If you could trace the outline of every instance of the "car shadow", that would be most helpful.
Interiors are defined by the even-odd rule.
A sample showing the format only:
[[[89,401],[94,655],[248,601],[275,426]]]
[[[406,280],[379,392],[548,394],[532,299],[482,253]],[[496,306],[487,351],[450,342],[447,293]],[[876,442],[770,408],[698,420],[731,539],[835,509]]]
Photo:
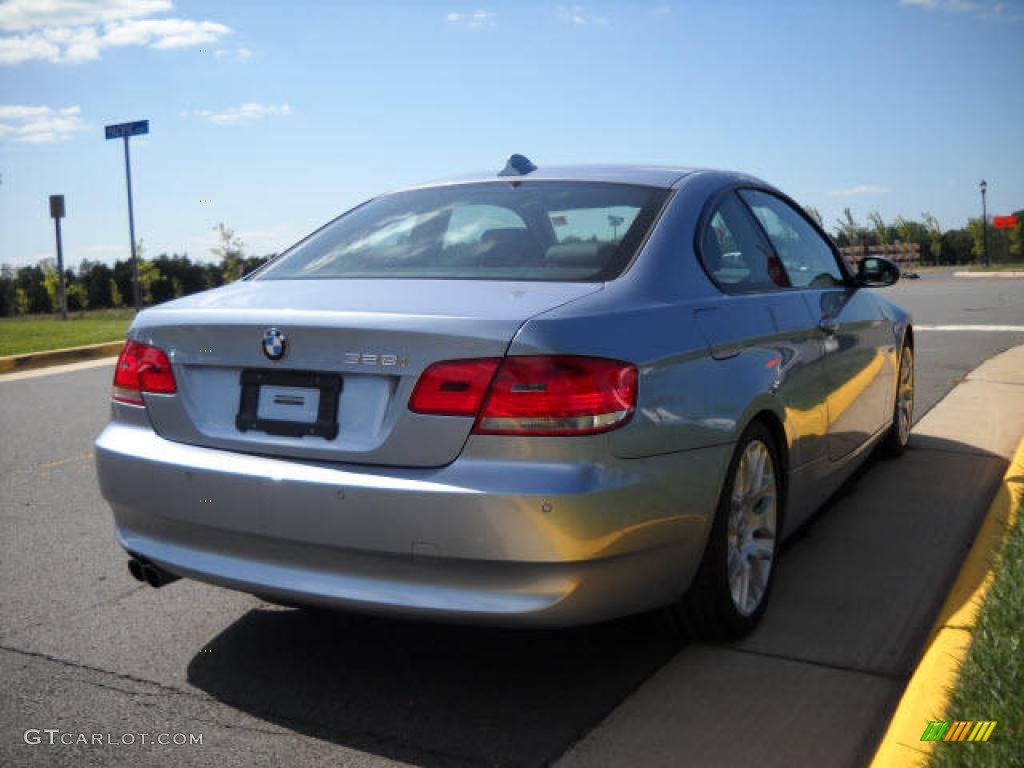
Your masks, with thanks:
[[[310,609],[280,609],[269,607],[250,611],[219,635],[189,662],[187,681],[220,701],[252,715],[300,733],[354,749],[425,766],[490,765],[543,765],[553,761],[679,650],[661,615],[649,614],[590,627],[564,630],[502,630],[469,626],[428,624]]]
[[[310,609],[285,609],[266,606],[247,612],[196,654],[187,667],[187,681],[221,702],[284,728],[352,749],[425,766],[492,765],[546,765],[558,758],[679,651],[679,641],[669,632],[663,614],[653,613],[592,626],[562,630],[506,630],[405,621]],[[871,457],[785,545],[780,563],[780,578],[765,622],[757,632],[732,648],[896,678],[909,674],[927,642],[933,624],[1005,468],[1005,460],[954,441],[915,436],[903,460]],[[880,734],[889,712],[881,705],[872,728]],[[744,693],[737,690],[735,706],[742,708]],[[921,562],[907,561],[907,552],[915,553]]]

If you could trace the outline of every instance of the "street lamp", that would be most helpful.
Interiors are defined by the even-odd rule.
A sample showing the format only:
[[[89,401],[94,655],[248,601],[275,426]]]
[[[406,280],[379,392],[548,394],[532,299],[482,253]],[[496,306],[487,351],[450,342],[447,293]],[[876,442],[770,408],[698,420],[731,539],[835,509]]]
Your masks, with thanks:
[[[983,212],[982,224],[983,230],[983,252],[984,264],[986,268],[989,266],[989,257],[987,243],[987,213],[986,202],[987,182],[983,179],[980,183],[980,188],[982,200]]]

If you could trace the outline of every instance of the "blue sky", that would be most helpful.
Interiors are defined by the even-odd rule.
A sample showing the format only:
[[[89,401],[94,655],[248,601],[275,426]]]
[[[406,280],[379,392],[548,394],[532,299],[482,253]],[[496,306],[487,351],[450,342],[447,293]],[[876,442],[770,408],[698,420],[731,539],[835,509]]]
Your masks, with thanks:
[[[218,220],[236,229],[252,253],[276,252],[351,205],[384,190],[464,171],[500,167],[509,152],[524,152],[537,163],[656,162],[738,169],[761,176],[823,213],[829,226],[846,206],[862,221],[872,209],[888,217],[934,212],[944,227],[960,226],[980,208],[978,181],[988,179],[990,213],[1024,208],[1024,0],[856,0],[820,2],[652,2],[563,4],[542,2],[173,2],[169,0],[4,0],[0,10],[0,263],[23,265],[53,254],[53,232],[46,197],[65,193],[69,212],[64,227],[66,261],[125,258],[129,250],[121,142],[103,139],[103,125],[148,117],[152,134],[131,144],[137,232],[151,256],[167,250],[207,259]]]

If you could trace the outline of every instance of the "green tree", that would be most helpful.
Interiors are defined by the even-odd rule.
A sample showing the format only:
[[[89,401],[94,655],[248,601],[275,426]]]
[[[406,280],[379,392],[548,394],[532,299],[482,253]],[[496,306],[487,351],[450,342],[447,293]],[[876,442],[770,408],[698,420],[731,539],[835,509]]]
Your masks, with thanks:
[[[159,269],[153,262],[145,261],[140,259],[138,265],[138,275],[139,287],[143,303],[148,304],[153,303],[153,286],[163,278]]]
[[[86,285],[78,281],[73,281],[67,287],[67,299],[69,311],[83,311],[89,307],[89,295]]]
[[[28,303],[25,313],[50,313],[54,306],[51,300],[45,284],[45,277],[42,267],[38,265],[21,267],[17,272],[15,280],[16,286],[24,291]]]
[[[942,246],[942,229],[936,217],[932,214],[928,212],[924,212],[921,216],[928,234],[930,258],[932,262],[936,263],[940,262]]]
[[[59,312],[60,308],[58,294],[59,278],[53,259],[43,259],[39,265],[43,275],[43,284],[49,299],[50,306]]]
[[[979,260],[983,259],[985,252],[985,233],[981,218],[969,218],[968,223],[967,230],[972,240],[971,255],[975,260]]]
[[[16,306],[15,273],[12,267],[6,264],[0,265],[0,316],[9,316],[16,313]]]
[[[890,244],[889,230],[884,220],[878,211],[874,211],[868,214],[868,218],[871,223],[878,245],[886,245]]]
[[[218,233],[219,243],[210,249],[211,253],[220,258],[223,283],[231,283],[243,276],[244,243],[238,238],[233,230],[225,226],[223,222],[219,222],[213,229]]]
[[[823,218],[820,212],[816,207],[807,205],[808,206],[803,206],[804,210],[818,225],[820,227],[824,228]]]
[[[123,297],[116,281],[112,276],[109,280],[109,290],[111,301],[111,307],[118,308],[123,306]]]
[[[964,264],[970,262],[972,258],[971,254],[973,245],[971,234],[965,229],[950,229],[943,234],[941,247],[942,255],[942,262],[948,264]]]
[[[853,218],[850,208],[845,208],[842,217],[838,218],[836,223],[837,243],[841,246],[863,245],[865,242],[866,230]]]
[[[894,221],[894,226],[898,238],[901,243],[909,243],[914,242],[914,223],[907,220],[902,215],[898,215]]]
[[[19,286],[15,290],[16,299],[15,300],[15,305],[16,313],[20,315],[28,314],[30,310],[30,301],[28,293],[25,289]]]
[[[77,271],[77,280],[86,290],[88,305],[93,308],[104,308],[112,306],[110,283],[112,272],[108,266],[102,263],[83,260]]]
[[[1024,254],[1024,210],[1014,212],[1017,224],[1009,232],[1008,240],[1009,240],[1008,250],[1011,258],[1018,261]]]

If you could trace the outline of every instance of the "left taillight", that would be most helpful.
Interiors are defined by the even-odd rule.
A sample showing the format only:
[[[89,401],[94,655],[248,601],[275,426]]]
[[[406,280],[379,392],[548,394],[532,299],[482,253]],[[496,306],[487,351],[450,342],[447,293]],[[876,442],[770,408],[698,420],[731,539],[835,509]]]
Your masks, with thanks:
[[[176,385],[170,362],[166,354],[157,347],[130,340],[125,344],[119,357],[113,379],[112,400],[135,405],[144,405],[142,393],[146,392],[164,394],[172,394],[176,392]]]

